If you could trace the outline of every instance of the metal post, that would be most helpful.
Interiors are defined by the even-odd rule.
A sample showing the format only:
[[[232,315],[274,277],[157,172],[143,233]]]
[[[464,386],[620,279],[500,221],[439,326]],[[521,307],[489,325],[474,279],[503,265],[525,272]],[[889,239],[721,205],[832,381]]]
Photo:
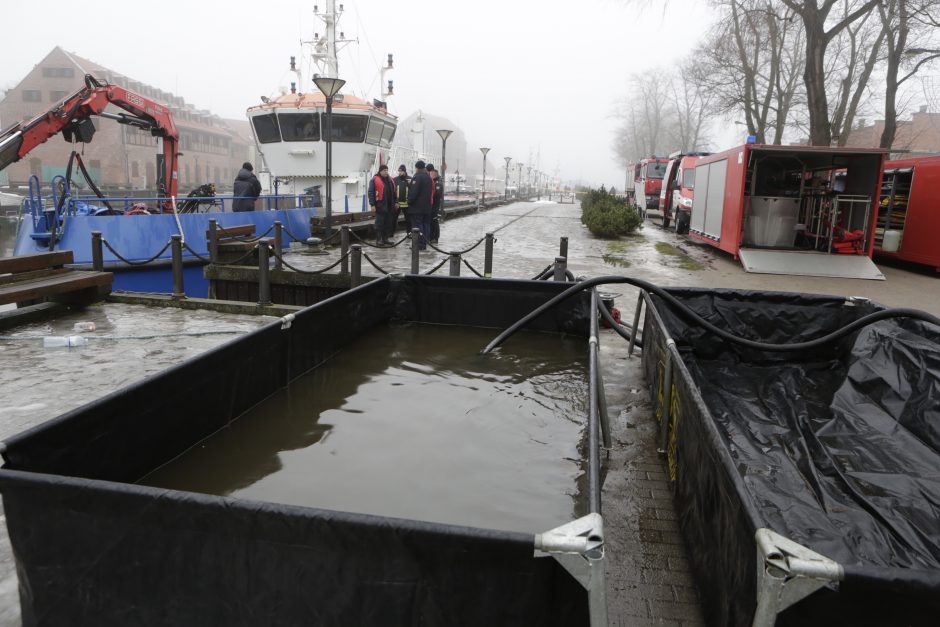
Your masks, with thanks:
[[[554,271],[554,280],[557,281],[564,282],[566,279],[566,272],[567,268],[566,263],[566,258],[560,256],[555,258]]]
[[[100,272],[104,270],[103,259],[103,248],[102,235],[100,231],[92,231],[92,260],[93,270]]]
[[[421,237],[420,230],[415,228],[411,232],[411,274],[419,274],[419,245]]]
[[[484,274],[484,278],[492,278],[493,258],[493,251],[495,238],[492,232],[486,233],[485,244]]]
[[[171,239],[172,269],[173,289],[173,298],[181,298],[185,297],[183,281],[182,244],[182,236],[179,234],[172,234]]]
[[[352,252],[351,258],[352,257],[350,281],[350,287],[355,288],[361,284],[362,251],[362,246],[359,244],[355,244],[351,246]]]
[[[569,241],[568,237],[560,237],[560,243],[559,256],[567,258],[568,254],[568,241]]]
[[[348,257],[350,249],[350,233],[348,224],[341,227],[340,241],[341,239],[341,253],[342,259],[340,272],[345,275],[349,273],[349,257]]]
[[[218,263],[218,246],[219,242],[218,237],[218,224],[216,219],[211,219],[208,221],[209,227],[209,236],[208,238],[210,263]]]
[[[274,270],[282,270],[281,254],[283,254],[282,235],[282,223],[278,221],[273,222],[274,232],[274,243],[273,243],[275,255]]]
[[[658,450],[659,454],[666,454],[668,445],[668,431],[671,418],[672,379],[673,377],[673,349],[675,345],[674,339],[669,338],[666,343],[665,368],[663,386],[663,403],[660,428],[660,446]]]
[[[259,293],[258,304],[263,306],[271,304],[271,292],[268,243],[263,240],[258,245],[259,272],[258,287]]]
[[[450,262],[449,271],[449,276],[455,277],[459,277],[460,275],[461,258],[459,254],[452,253],[449,258]]]
[[[509,196],[508,192],[509,182],[509,166],[512,159],[511,157],[504,157],[506,165],[506,175],[504,187],[504,200],[508,202]]]
[[[327,132],[326,139],[326,183],[327,187],[326,194],[325,223],[325,239],[330,237],[332,224],[332,196],[331,192],[332,184],[332,117],[332,96],[326,96],[326,128]]]
[[[628,350],[628,356],[632,356],[638,331],[638,325],[643,305],[643,294],[642,291],[638,294],[638,300],[635,313]]]

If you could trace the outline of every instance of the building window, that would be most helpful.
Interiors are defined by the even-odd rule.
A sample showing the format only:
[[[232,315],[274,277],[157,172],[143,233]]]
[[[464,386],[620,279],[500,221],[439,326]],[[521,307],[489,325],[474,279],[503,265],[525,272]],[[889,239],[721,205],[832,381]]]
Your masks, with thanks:
[[[70,92],[64,91],[52,90],[54,91],[50,91],[50,102],[57,102],[64,99],[68,94]]]
[[[187,185],[191,184],[190,166],[187,163],[184,167],[184,180]]]
[[[41,102],[41,90],[23,90],[23,102]]]
[[[43,77],[52,78],[70,78],[74,77],[74,68],[68,67],[45,67],[41,69]]]

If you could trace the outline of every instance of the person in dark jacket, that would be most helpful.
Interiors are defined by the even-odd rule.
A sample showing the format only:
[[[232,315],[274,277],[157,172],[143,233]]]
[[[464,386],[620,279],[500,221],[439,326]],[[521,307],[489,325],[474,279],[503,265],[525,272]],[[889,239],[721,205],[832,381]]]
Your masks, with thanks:
[[[233,211],[239,212],[244,211],[255,211],[255,201],[261,192],[261,184],[257,178],[253,173],[253,165],[249,162],[245,162],[236,177],[233,187]]]
[[[431,208],[433,200],[434,184],[425,168],[425,162],[420,160],[415,163],[415,173],[409,190],[407,214],[411,223],[411,228],[420,230],[421,237],[418,246],[420,250],[426,250],[430,232]]]
[[[408,196],[411,179],[407,174],[406,166],[402,163],[398,169],[398,175],[394,180],[396,187],[396,194],[397,208],[390,226],[388,237],[392,238],[397,227],[399,216],[401,211],[405,211],[408,205]],[[406,220],[406,229],[411,229],[406,218]]]
[[[429,230],[429,239],[432,244],[437,244],[440,236],[440,213],[442,205],[442,179],[433,164],[428,164],[426,168],[429,173],[434,185],[432,204],[431,219]]]
[[[387,164],[382,164],[378,172],[370,181],[368,193],[370,207],[375,211],[376,246],[384,246],[388,244],[388,223],[395,214],[396,200],[396,189],[394,181],[390,178]]]

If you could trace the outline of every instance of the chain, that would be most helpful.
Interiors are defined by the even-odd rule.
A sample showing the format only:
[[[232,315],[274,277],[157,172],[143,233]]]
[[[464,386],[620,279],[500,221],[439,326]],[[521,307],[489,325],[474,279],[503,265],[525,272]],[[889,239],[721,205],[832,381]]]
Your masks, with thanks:
[[[484,278],[482,274],[475,269],[466,259],[462,259],[463,264],[474,273],[477,277]]]
[[[431,248],[440,253],[448,255],[455,255],[462,256],[470,252],[476,248],[485,241],[486,237],[480,238],[477,242],[470,247],[464,250],[460,251],[449,251],[443,250],[432,244],[428,243]]]
[[[111,253],[121,261],[132,266],[140,266],[148,264],[160,257],[170,246],[172,240],[168,240],[162,249],[150,258],[144,261],[132,261],[127,259],[115,250],[106,239],[102,238],[103,243]]]
[[[376,269],[380,274],[385,275],[391,274],[390,273],[376,264],[367,254],[363,253],[363,258],[365,258],[372,267]]]
[[[272,224],[263,234],[252,237],[244,237],[236,236],[229,238],[233,240],[246,243],[251,243],[256,242],[265,237],[274,230],[274,225]]]
[[[210,259],[201,255],[188,245],[187,243],[183,242],[182,247],[187,250],[196,258],[204,263],[211,263]]]
[[[449,259],[445,257],[439,264],[430,270],[424,273],[426,275],[431,275],[433,274],[447,263]]]
[[[255,246],[253,247],[243,256],[231,261],[227,261],[224,263],[220,263],[217,265],[231,266],[240,265],[241,262],[246,260],[253,256],[255,252],[261,244],[255,244]]]
[[[350,256],[348,254],[340,257],[336,262],[329,266],[319,270],[303,270],[296,267],[284,260],[281,251],[274,250],[273,253],[276,258],[286,267],[295,272],[302,274],[321,274],[330,270],[337,266]]]

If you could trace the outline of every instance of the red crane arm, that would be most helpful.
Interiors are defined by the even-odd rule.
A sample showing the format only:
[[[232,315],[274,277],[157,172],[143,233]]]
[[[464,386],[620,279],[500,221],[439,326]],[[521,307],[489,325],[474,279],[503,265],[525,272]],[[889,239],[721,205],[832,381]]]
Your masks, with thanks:
[[[0,170],[24,157],[36,147],[61,132],[67,140],[90,141],[95,129],[88,120],[94,115],[108,118],[149,131],[153,136],[162,137],[164,164],[164,180],[166,188],[159,190],[161,194],[176,197],[178,185],[178,145],[179,135],[168,109],[162,105],[117,85],[102,84],[90,75],[85,76],[86,85],[74,93],[57,106],[25,123],[18,124],[0,133]],[[132,114],[117,114],[104,111],[110,103]]]

